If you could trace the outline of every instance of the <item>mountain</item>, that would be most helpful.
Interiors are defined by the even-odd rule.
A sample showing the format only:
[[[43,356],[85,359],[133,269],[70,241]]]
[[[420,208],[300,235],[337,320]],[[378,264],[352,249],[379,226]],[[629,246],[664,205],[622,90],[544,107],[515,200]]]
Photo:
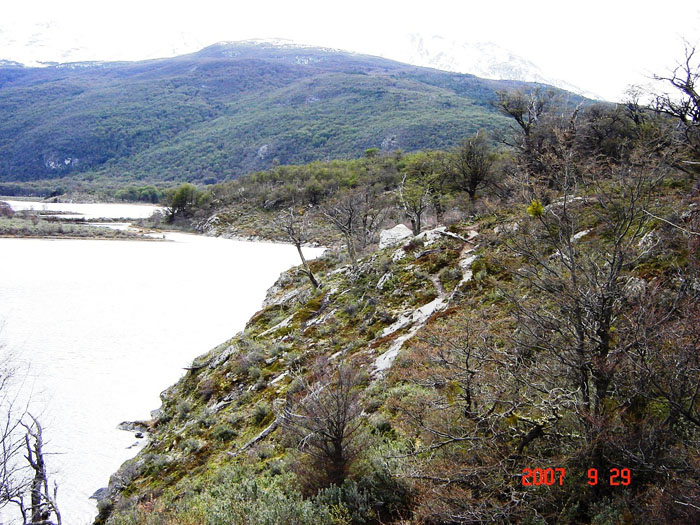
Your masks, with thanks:
[[[129,180],[214,182],[280,164],[295,164],[318,160],[361,156],[367,148],[415,150],[448,147],[479,129],[502,130],[509,124],[491,105],[496,91],[524,86],[522,82],[487,80],[473,76],[417,67],[382,58],[329,49],[256,41],[215,44],[195,53],[176,57],[136,62],[77,62],[56,64],[41,68],[6,65],[0,69],[0,181],[26,181],[57,178],[79,174],[89,180]]]
[[[599,99],[600,97],[568,82],[548,75],[532,62],[503,47],[491,42],[459,42],[439,36],[426,36],[413,33],[408,35],[396,52],[392,53],[392,57],[407,63],[453,72],[472,74],[483,78],[520,81],[547,84],[591,98]]]

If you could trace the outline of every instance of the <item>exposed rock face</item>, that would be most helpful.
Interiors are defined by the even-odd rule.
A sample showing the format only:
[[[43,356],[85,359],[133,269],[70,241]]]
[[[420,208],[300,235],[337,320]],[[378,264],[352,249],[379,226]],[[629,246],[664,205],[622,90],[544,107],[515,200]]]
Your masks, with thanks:
[[[384,284],[394,275],[390,272],[386,272],[380,279],[377,284],[376,287],[378,290],[382,290],[384,286]]]
[[[377,357],[374,362],[372,374],[376,377],[381,376],[390,368],[405,342],[414,337],[426,324],[429,318],[435,313],[445,309],[452,301],[455,294],[463,284],[472,279],[473,274],[471,268],[472,263],[476,260],[477,255],[472,253],[477,246],[464,248],[458,265],[463,274],[460,281],[450,294],[447,294],[438,277],[431,278],[439,296],[433,300],[412,311],[401,313],[397,321],[383,330],[378,337],[382,338],[391,335],[398,331],[410,326],[408,331],[395,339],[387,351]],[[438,228],[429,232],[425,232],[418,237],[425,239],[430,239],[433,243],[441,234],[451,237],[453,236],[471,244],[479,232],[472,230],[468,240],[447,232],[442,228]],[[381,281],[391,273],[387,273],[380,281]]]
[[[268,144],[264,144],[258,149],[257,154],[258,159],[264,159],[267,157],[269,150],[269,146]]]
[[[381,147],[382,150],[387,151],[395,149],[398,147],[398,137],[394,134],[386,137],[382,140]]]
[[[125,421],[116,426],[120,430],[134,432],[147,432],[150,430],[148,424],[143,421]]]
[[[101,501],[109,496],[109,491],[107,487],[104,487],[97,490],[91,495],[89,499],[94,499],[98,501],[98,502]]]
[[[422,239],[427,247],[432,244],[443,235],[446,230],[446,226],[441,226],[430,230],[424,231],[415,237],[418,239]]]
[[[388,246],[400,243],[403,240],[413,236],[412,231],[403,224],[399,224],[390,229],[381,231],[380,235],[379,248],[382,249]]]

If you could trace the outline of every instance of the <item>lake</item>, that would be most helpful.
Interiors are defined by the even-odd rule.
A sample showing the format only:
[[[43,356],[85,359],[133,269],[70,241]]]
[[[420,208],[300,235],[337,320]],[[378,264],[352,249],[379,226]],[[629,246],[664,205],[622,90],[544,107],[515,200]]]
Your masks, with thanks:
[[[40,212],[60,212],[62,217],[71,218],[84,218],[87,220],[92,220],[102,218],[108,218],[112,219],[119,218],[141,219],[150,217],[157,210],[163,210],[164,208],[146,204],[102,203],[90,203],[84,204],[40,202],[8,199],[0,198],[0,200],[8,203],[14,211],[32,210]]]
[[[87,498],[97,489],[107,485],[109,476],[144,444],[131,433],[115,429],[118,422],[150,418],[150,411],[160,406],[159,393],[179,379],[194,358],[234,335],[260,307],[266,292],[282,271],[299,263],[295,248],[290,245],[246,242],[168,232],[169,242],[86,240],[0,239],[0,341],[13,353],[23,372],[25,393],[31,393],[33,412],[38,413],[45,428],[47,463],[59,484],[58,501],[65,524],[91,523],[96,513],[95,501]],[[324,250],[308,248],[304,253],[312,259]]]

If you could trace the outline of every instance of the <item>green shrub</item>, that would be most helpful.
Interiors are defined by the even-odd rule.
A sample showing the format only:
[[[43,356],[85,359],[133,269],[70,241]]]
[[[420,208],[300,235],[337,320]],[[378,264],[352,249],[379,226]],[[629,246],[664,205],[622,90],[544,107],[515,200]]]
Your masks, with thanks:
[[[214,428],[212,432],[212,436],[216,439],[220,441],[230,441],[234,439],[238,436],[238,432],[231,425],[224,423],[218,425]]]
[[[260,425],[271,413],[271,410],[268,404],[257,404],[254,410],[253,415],[253,420],[256,425]]]
[[[182,400],[177,406],[176,411],[178,419],[182,421],[187,418],[188,414],[192,411],[192,407],[191,403],[187,400]]]

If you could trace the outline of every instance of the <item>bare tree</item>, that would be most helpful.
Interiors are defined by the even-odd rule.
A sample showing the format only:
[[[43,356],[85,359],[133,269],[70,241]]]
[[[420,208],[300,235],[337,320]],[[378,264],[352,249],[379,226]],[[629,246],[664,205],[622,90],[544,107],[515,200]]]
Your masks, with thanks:
[[[371,184],[364,187],[360,195],[359,230],[360,230],[359,241],[360,249],[364,250],[371,244],[377,241],[378,233],[388,214],[388,206],[385,199],[380,193],[378,188]]]
[[[301,259],[304,270],[314,288],[319,288],[320,284],[314,275],[302,251],[302,245],[308,241],[309,215],[303,209],[299,211],[292,207],[278,215],[279,223],[288,238],[295,246]]]
[[[407,217],[413,223],[417,224],[418,230],[415,234],[419,233],[423,214],[430,205],[435,213],[437,223],[442,223],[445,211],[446,186],[453,168],[453,157],[447,153],[438,151],[427,151],[418,153],[411,157],[404,169],[406,175],[402,181],[399,194],[401,204]]]
[[[359,373],[348,364],[342,363],[336,367],[321,366],[317,379],[311,384],[307,384],[301,397],[297,401],[290,400],[281,415],[281,425],[297,439],[300,449],[315,460],[321,486],[333,484],[341,485],[348,475],[350,467],[360,451],[357,441],[363,424],[362,409],[358,387],[361,381]]]
[[[538,88],[536,88],[528,92],[520,90],[512,91],[501,91],[497,92],[497,100],[495,104],[498,109],[504,114],[513,118],[521,129],[525,137],[529,138],[538,122],[545,113],[550,107],[554,96],[554,92],[550,90],[544,91]]]
[[[490,331],[489,326],[493,321],[487,312],[464,308],[457,314],[430,327],[403,357],[405,361],[396,374],[417,386],[391,406],[403,414],[401,425],[406,425],[406,432],[417,435],[416,446],[403,455],[402,474],[424,488],[425,500],[416,513],[424,522],[457,523],[509,522],[528,511],[528,503],[521,495],[521,488],[513,480],[513,472],[520,472],[523,467],[542,462],[542,442],[564,454],[563,438],[567,431],[560,422],[564,413],[575,401],[575,390],[558,386],[557,362],[552,359],[528,360],[502,343],[501,335]]]
[[[51,517],[54,516],[57,524],[61,523],[60,512],[56,503],[57,485],[54,486],[53,494],[49,493],[47,472],[44,460],[43,444],[43,431],[38,419],[31,415],[26,408],[18,409],[17,381],[10,357],[4,355],[0,364],[0,409],[2,413],[2,421],[0,425],[0,508],[10,504],[16,505],[21,513],[24,524],[41,525],[52,525]],[[24,502],[29,495],[29,506]]]
[[[418,235],[422,229],[422,220],[431,203],[431,187],[428,181],[422,180],[408,179],[408,173],[404,175],[399,187],[398,194],[400,205],[411,224],[414,235]]]
[[[355,243],[359,221],[361,216],[361,201],[357,194],[349,192],[331,202],[326,204],[321,208],[321,212],[332,225],[342,234],[346,244],[351,263],[355,265],[357,258],[357,254]]]
[[[13,394],[15,369],[12,365],[10,356],[3,353],[0,363],[0,408],[2,415],[2,425],[0,429],[0,443],[2,450],[0,480],[1,485],[0,500],[0,508],[9,503],[15,503],[18,497],[26,491],[27,486],[25,474],[26,466],[21,460],[24,442],[23,437],[23,429],[21,425],[25,410],[16,410],[17,396]]]
[[[25,430],[26,459],[33,472],[30,484],[30,498],[31,502],[30,511],[32,525],[52,525],[51,516],[55,516],[57,525],[61,525],[61,515],[56,502],[58,487],[54,482],[53,493],[49,492],[49,485],[43,450],[43,430],[38,420],[29,413],[30,423],[21,422]],[[20,497],[20,507],[26,523],[27,512]]]
[[[675,90],[671,93],[657,94],[652,107],[658,112],[673,117],[678,121],[683,142],[688,148],[690,155],[686,158],[681,158],[676,166],[687,172],[696,173],[700,170],[700,93],[698,89],[698,82],[700,78],[700,61],[695,57],[696,51],[694,46],[686,45],[684,60],[667,76],[655,75],[655,79],[670,85]]]
[[[698,81],[700,77],[700,70],[698,62],[695,58],[696,48],[686,44],[684,60],[671,72],[670,76],[654,75],[655,80],[669,83],[675,90],[672,94],[664,93],[656,96],[654,109],[678,119],[685,124],[700,125],[700,92],[698,92]]]
[[[529,174],[541,177],[549,175],[547,154],[553,140],[552,133],[554,128],[551,121],[554,117],[551,110],[554,103],[554,92],[550,90],[543,90],[536,88],[528,92],[520,90],[497,92],[496,108],[502,113],[514,119],[519,127],[513,129],[513,136],[500,139],[507,145],[514,148],[518,153],[518,160],[521,168]]]
[[[625,273],[644,250],[638,246],[649,220],[643,211],[649,200],[650,179],[642,175],[620,179],[613,190],[601,186],[592,201],[577,194],[580,182],[565,172],[560,182],[564,189],[563,197],[546,209],[532,205],[529,210],[535,223],[522,228],[512,236],[509,246],[519,256],[523,258],[524,264],[516,273],[526,287],[535,290],[541,298],[536,305],[514,297],[513,303],[520,318],[520,345],[556,355],[566,366],[579,393],[581,418],[588,421],[591,415],[602,416],[616,366],[612,350],[620,344],[614,333],[624,306],[622,300]],[[592,211],[599,220],[600,234],[609,239],[604,250],[586,251],[583,247],[586,234],[583,217]],[[587,181],[589,188],[596,185],[596,181]]]

